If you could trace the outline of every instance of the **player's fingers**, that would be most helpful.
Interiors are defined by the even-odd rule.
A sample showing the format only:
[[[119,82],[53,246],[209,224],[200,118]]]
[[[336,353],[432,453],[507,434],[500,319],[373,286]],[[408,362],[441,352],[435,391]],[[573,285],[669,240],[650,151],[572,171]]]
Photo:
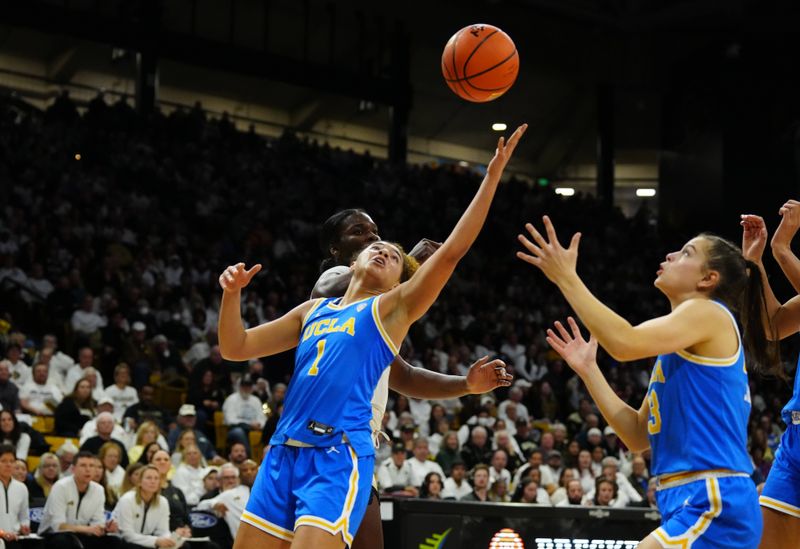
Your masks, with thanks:
[[[546,337],[547,342],[557,353],[563,357],[563,345],[556,337],[551,330],[548,330],[548,334],[552,334]]]
[[[248,282],[262,269],[262,265],[260,264],[256,264],[250,269],[245,272],[246,280]]]
[[[560,321],[556,321],[554,324],[562,340],[564,340],[567,344],[571,342],[573,338],[569,333],[564,326]]]
[[[486,364],[489,358],[488,356],[484,356],[475,361],[475,363],[471,366],[480,368]]]
[[[519,242],[529,251],[537,256],[542,256],[542,250],[535,244],[529,240],[523,235],[519,233],[518,238]]]
[[[582,335],[579,327],[577,323],[573,317],[569,316],[567,320],[573,335],[575,339],[582,339]]]
[[[541,263],[540,259],[522,252],[517,252],[516,257],[532,265],[539,267]]]
[[[544,247],[548,245],[548,243],[541,234],[535,227],[532,223],[526,223],[525,227],[526,229],[539,246]]]
[[[578,248],[579,244],[582,234],[579,232],[574,234],[570,242],[570,244],[568,248],[569,250],[576,249]]]
[[[561,247],[560,243],[558,240],[556,232],[553,224],[548,215],[543,216],[543,221],[548,238],[551,245],[557,245]]]

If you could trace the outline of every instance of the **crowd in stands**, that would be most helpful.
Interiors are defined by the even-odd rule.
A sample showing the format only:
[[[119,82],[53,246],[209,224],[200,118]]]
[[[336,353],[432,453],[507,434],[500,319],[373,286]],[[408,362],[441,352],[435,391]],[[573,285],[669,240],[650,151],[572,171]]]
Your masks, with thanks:
[[[39,533],[69,531],[90,546],[118,531],[126,544],[173,547],[176,533],[191,538],[189,511],[194,509],[217,514],[230,528],[209,543],[229,544],[255,476],[260,449],[275,429],[292,369],[293,353],[238,364],[223,359],[217,346],[218,274],[229,264],[241,261],[265,265],[243,296],[243,317],[248,327],[272,320],[307,298],[319,273],[318,227],[332,212],[349,207],[365,207],[385,236],[410,247],[423,237],[439,240],[452,228],[481,176],[454,166],[395,166],[379,160],[300,139],[288,132],[278,140],[238,131],[226,117],[209,120],[199,108],[140,117],[123,101],[111,104],[100,96],[80,110],[65,94],[43,113],[13,98],[0,98],[0,352],[0,442],[13,448],[13,478],[27,489],[26,505],[43,507]],[[546,344],[543,330],[570,311],[558,292],[537,272],[514,259],[515,237],[524,223],[549,213],[563,235],[583,231],[579,271],[595,293],[633,323],[667,312],[669,306],[651,285],[659,259],[678,242],[659,235],[646,210],[630,219],[589,196],[559,197],[546,188],[513,178],[501,185],[485,230],[430,313],[412,328],[401,353],[414,366],[462,376],[480,356],[502,357],[515,377],[512,387],[445,401],[420,401],[392,393],[384,422],[385,438],[377,452],[376,475],[380,492],[397,496],[556,505],[654,506],[654,484],[648,473],[649,455],[632,455],[598,413],[580,381]],[[765,479],[783,428],[779,414],[789,386],[751,376],[753,411],[750,436],[754,483]],[[603,354],[599,362],[618,394],[638,408],[649,383],[651,361],[620,364]],[[54,435],[69,439],[54,449],[33,425],[51,415]],[[24,535],[26,523],[4,515],[0,530]],[[63,499],[85,492],[79,514],[64,512]],[[162,509],[132,528],[132,518],[141,506]],[[218,441],[214,421],[221,411],[227,439]],[[0,449],[0,479],[8,486],[2,463],[6,457]],[[252,447],[251,433],[262,433],[259,447]],[[181,391],[180,401],[169,401],[163,395]],[[28,470],[28,457],[39,457],[35,470]]]

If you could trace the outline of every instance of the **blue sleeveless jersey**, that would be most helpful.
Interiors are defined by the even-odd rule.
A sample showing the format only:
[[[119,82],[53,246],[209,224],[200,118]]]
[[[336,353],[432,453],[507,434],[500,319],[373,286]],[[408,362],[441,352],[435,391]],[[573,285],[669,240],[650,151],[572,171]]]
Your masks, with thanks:
[[[320,447],[340,445],[344,434],[358,456],[374,455],[370,424],[372,413],[371,399],[381,376],[397,354],[397,349],[384,331],[378,312],[379,296],[355,302],[343,307],[338,304],[342,298],[318,300],[304,319],[295,358],[295,369],[284,401],[284,410],[270,444],[277,445],[292,439]]]
[[[724,469],[751,474],[753,467],[746,449],[747,437],[747,425],[751,407],[751,402],[743,349],[739,338],[739,349],[735,355],[726,359],[701,357],[684,351],[658,356],[651,377],[647,396],[650,412],[648,432],[652,453],[652,474],[657,475],[679,472]],[[735,327],[737,323],[726,307],[715,302],[726,310]]]
[[[795,372],[795,376],[793,394],[791,398],[782,411],[782,418],[787,425],[792,425],[792,411],[800,413],[800,356],[798,359],[798,367]]]

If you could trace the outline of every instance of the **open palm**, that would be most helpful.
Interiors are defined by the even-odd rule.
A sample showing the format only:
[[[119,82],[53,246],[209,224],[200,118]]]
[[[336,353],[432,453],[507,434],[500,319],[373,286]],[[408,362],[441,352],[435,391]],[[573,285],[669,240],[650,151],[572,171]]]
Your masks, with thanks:
[[[576,322],[573,317],[568,317],[567,321],[571,330],[571,334],[560,321],[556,321],[554,325],[558,333],[552,329],[548,329],[546,340],[551,346],[579,376],[586,374],[596,363],[596,359],[598,344],[596,339],[591,335],[588,341],[584,339]]]

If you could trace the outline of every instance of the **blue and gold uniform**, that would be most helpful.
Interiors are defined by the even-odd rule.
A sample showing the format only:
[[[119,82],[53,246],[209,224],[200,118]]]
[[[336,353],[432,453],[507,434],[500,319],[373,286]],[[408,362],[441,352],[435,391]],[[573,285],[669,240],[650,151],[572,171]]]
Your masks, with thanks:
[[[658,356],[652,373],[647,396],[649,408],[648,434],[652,451],[652,473],[658,476],[657,504],[662,514],[662,525],[653,534],[663,547],[724,548],[757,548],[761,537],[762,523],[755,486],[750,477],[753,467],[747,451],[747,427],[751,403],[743,349],[740,337],[738,349],[733,356],[721,359],[697,356],[684,351]],[[738,333],[734,317],[724,305],[714,302],[725,310]]]
[[[284,401],[284,410],[270,443],[271,447],[261,466],[242,520],[274,536],[291,542],[295,528],[303,525],[314,526],[342,536],[347,545],[351,544],[369,501],[374,462],[374,448],[371,435],[372,398],[379,379],[397,354],[397,349],[384,330],[378,312],[380,296],[340,306],[341,298],[323,299],[316,301],[304,320],[296,353],[295,370]]]
[[[780,444],[759,501],[761,505],[800,519],[800,376],[796,370],[794,388],[792,397],[782,411],[782,418],[788,427],[781,438]],[[797,366],[800,367],[800,359]]]

